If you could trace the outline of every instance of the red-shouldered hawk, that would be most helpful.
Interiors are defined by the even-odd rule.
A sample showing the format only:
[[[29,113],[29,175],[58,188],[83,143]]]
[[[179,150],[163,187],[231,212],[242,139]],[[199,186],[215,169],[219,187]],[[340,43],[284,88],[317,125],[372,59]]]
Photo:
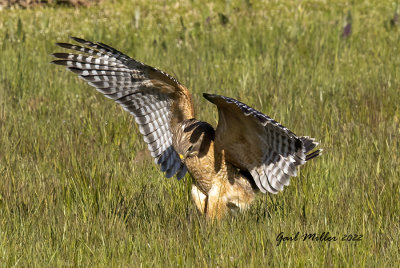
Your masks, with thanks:
[[[319,155],[322,150],[313,150],[319,144],[309,137],[299,137],[273,119],[237,100],[213,94],[202,94],[205,98],[217,106],[219,115],[218,127],[214,129],[210,124],[195,119],[192,99],[188,90],[174,78],[163,72],[133,59],[111,47],[102,43],[95,43],[74,37],[73,40],[80,44],[56,43],[60,47],[81,52],[77,54],[67,53],[54,53],[53,56],[59,59],[51,62],[65,66],[107,97],[112,99],[133,115],[156,163],[160,165],[167,178],[175,176],[180,180],[188,171],[193,179],[192,196],[199,211],[211,219],[220,218],[229,211],[244,210],[249,206],[258,192],[276,194],[289,185],[290,177],[296,175],[297,171],[296,167]]]

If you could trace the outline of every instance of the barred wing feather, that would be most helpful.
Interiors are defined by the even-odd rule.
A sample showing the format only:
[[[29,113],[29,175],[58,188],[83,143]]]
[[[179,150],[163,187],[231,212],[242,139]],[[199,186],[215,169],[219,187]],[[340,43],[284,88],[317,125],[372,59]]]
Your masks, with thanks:
[[[164,72],[135,60],[113,48],[102,43],[93,43],[76,37],[72,37],[79,45],[64,43],[56,43],[61,47],[78,53],[54,53],[53,57],[59,58],[51,63],[65,66],[100,92],[120,105],[134,116],[140,131],[156,163],[161,165],[161,170],[166,173],[166,177],[171,177],[176,174],[178,179],[182,178],[186,173],[187,169],[172,146],[172,134],[171,130],[177,123],[194,117],[193,106],[190,94],[187,89],[174,78]]]
[[[301,165],[319,155],[322,150],[311,151],[319,144],[314,139],[307,137],[299,137],[285,127],[266,115],[254,109],[243,103],[232,98],[211,94],[204,94],[204,97],[217,106],[219,115],[219,120],[215,135],[215,146],[217,151],[224,151],[226,160],[242,170],[249,171],[258,187],[263,193],[268,192],[275,194],[283,190],[284,186],[288,186],[290,181],[290,177],[297,175],[296,166]]]

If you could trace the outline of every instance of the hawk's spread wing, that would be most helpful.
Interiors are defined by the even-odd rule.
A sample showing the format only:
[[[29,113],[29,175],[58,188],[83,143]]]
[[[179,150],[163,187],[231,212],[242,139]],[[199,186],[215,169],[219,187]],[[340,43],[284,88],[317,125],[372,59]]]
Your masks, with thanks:
[[[172,128],[177,123],[194,117],[193,106],[190,94],[187,89],[171,76],[155,68],[146,65],[129,57],[109,46],[101,43],[95,43],[75,37],[71,38],[82,45],[76,45],[65,43],[57,43],[58,46],[79,52],[77,54],[67,53],[57,53],[53,54],[57,59],[53,63],[66,66],[71,71],[77,74],[104,95],[112,99],[133,115],[153,157],[157,163],[161,165],[161,170],[166,172],[166,177],[171,177],[178,172],[178,180],[186,174],[186,167],[181,161],[178,155],[172,146]]]
[[[317,150],[310,153],[317,144],[313,139],[306,137],[298,137],[289,130],[271,118],[239,101],[234,99],[222,96],[210,94],[204,94],[204,97],[213,103],[218,106],[219,120],[215,135],[215,148],[218,152],[224,150],[226,160],[242,170],[248,170],[251,174],[260,190],[265,193],[267,191],[273,193],[280,191],[289,184],[290,176],[296,176],[296,166],[301,165],[320,154],[321,150]]]

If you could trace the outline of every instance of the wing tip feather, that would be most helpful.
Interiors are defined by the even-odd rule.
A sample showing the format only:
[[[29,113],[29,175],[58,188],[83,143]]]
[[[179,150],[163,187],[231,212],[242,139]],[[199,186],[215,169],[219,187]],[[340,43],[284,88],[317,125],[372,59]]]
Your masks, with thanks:
[[[49,63],[51,63],[56,65],[67,66],[67,60],[62,60],[58,59],[60,60],[54,60]]]
[[[69,38],[77,42],[81,43],[85,44],[83,43],[89,42],[84,39],[78,37],[70,36]]]
[[[214,99],[216,95],[214,94],[207,93],[203,93],[203,97],[207,99],[209,101],[213,103],[215,103],[214,100]]]
[[[315,151],[314,151],[311,153],[307,155],[306,156],[305,162],[306,161],[308,161],[316,157],[321,155],[323,150],[324,149],[319,149]]]

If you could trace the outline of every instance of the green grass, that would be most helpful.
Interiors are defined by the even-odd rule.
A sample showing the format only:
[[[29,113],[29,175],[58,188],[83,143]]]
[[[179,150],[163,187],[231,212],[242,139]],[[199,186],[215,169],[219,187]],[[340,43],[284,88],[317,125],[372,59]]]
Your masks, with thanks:
[[[319,1],[235,1],[201,4],[196,1],[184,1],[180,4],[170,1],[149,5],[143,0],[136,3],[113,1],[89,8],[41,8],[29,10],[4,10],[0,13],[0,266],[131,266],[209,266],[232,267],[259,266],[383,266],[394,267],[399,265],[400,245],[400,126],[400,27],[390,27],[389,21],[394,12],[395,1],[363,1],[323,3]],[[201,96],[202,92],[216,93],[236,98],[269,115],[300,135],[308,135],[319,139],[325,154],[306,165],[282,194],[260,196],[248,212],[211,225],[197,213],[190,197],[190,176],[181,181],[165,178],[151,160],[136,161],[134,157],[146,147],[132,117],[74,75],[51,63],[50,53],[60,50],[53,43],[66,41],[69,36],[77,36],[109,44],[135,58],[172,74],[190,89],[193,94],[198,118],[217,125],[217,110]],[[277,247],[276,238],[281,231],[288,235],[325,232],[340,238],[346,234],[364,235],[360,242],[320,242],[306,241],[284,242]],[[353,25],[352,34],[347,40],[340,37],[348,10],[352,11]],[[224,25],[220,13],[226,16],[228,23]]]

